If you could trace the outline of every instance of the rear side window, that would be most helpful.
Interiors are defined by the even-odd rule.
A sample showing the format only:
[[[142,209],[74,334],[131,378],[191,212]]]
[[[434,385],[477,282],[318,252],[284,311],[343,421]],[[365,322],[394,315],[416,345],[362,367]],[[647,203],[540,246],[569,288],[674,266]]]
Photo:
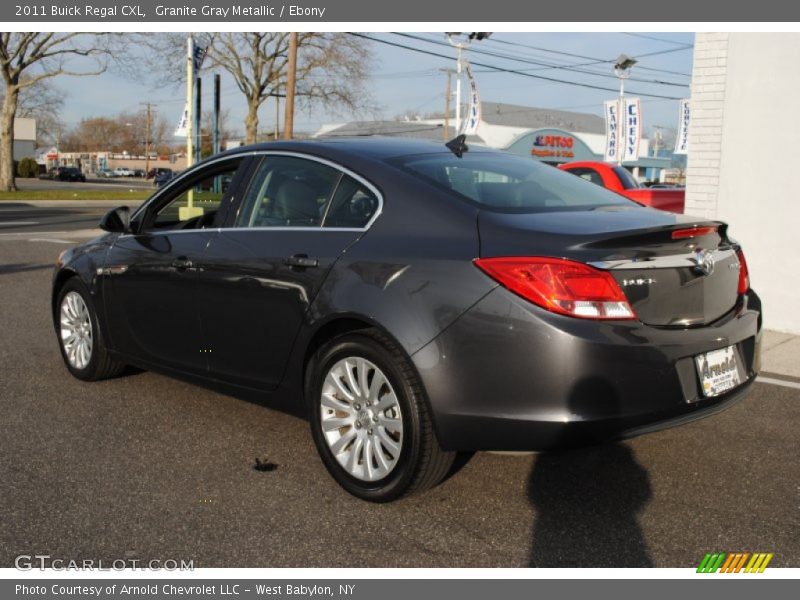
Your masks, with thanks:
[[[526,213],[574,210],[588,210],[604,206],[639,206],[619,195],[551,166],[529,159],[505,153],[467,152],[461,159],[450,153],[430,154],[401,157],[390,162],[411,173],[452,191],[488,209],[500,212],[513,212]]]
[[[324,219],[324,228],[364,228],[376,213],[379,205],[378,199],[372,191],[349,175],[343,175],[332,200]]]
[[[264,158],[253,177],[236,221],[236,227],[320,227],[329,201],[343,174],[338,170],[316,161],[296,157],[272,155]]]

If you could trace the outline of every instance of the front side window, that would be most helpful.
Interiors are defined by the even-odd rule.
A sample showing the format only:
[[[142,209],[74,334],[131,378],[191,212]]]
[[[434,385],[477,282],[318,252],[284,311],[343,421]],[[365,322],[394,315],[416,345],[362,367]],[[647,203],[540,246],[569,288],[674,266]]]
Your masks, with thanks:
[[[533,213],[572,210],[589,210],[603,206],[639,206],[634,203],[612,192],[548,165],[542,164],[534,160],[500,152],[467,152],[461,158],[449,153],[416,155],[397,158],[389,161],[404,170],[454,192],[485,208],[501,212]]]
[[[236,219],[235,227],[320,227],[329,201],[337,187],[342,174],[339,170],[313,160],[289,156],[269,155],[263,159],[255,173]]]
[[[170,190],[168,199],[154,208],[146,218],[143,230],[169,230],[200,229],[214,226],[218,210],[240,164],[240,160],[235,162],[224,164],[214,167],[210,166],[173,190]]]

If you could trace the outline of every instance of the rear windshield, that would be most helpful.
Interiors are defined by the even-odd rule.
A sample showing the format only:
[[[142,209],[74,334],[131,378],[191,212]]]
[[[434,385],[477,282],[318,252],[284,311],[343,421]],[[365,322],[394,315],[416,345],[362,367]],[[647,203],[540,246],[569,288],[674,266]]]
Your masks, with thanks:
[[[612,169],[618,177],[624,189],[637,189],[641,187],[639,183],[628,170],[621,166],[617,166]]]
[[[589,210],[603,206],[637,206],[619,195],[551,166],[526,158],[503,153],[476,152],[472,154],[466,153],[461,158],[449,153],[443,153],[407,156],[391,160],[395,164],[409,172],[455,192],[480,205],[496,211],[528,213],[573,210]]]

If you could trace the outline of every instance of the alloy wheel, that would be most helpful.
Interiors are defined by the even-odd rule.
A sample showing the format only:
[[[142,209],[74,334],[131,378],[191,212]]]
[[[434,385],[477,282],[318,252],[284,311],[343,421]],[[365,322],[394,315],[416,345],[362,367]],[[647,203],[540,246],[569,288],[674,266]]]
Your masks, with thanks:
[[[81,295],[74,291],[70,291],[62,299],[60,310],[60,328],[61,342],[67,359],[72,367],[79,370],[85,369],[91,360],[93,347],[93,333],[91,317],[88,306]]]
[[[324,379],[320,401],[320,415],[322,432],[332,454],[349,475],[362,481],[374,482],[385,478],[396,466],[401,455],[403,440],[403,424],[401,410],[396,393],[383,371],[373,363],[361,357],[351,356],[337,361],[328,371]]]

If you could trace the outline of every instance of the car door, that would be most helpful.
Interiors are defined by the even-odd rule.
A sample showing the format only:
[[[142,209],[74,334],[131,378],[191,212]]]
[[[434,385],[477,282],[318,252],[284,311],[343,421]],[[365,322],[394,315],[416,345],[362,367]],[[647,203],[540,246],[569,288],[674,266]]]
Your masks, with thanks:
[[[112,347],[129,357],[194,373],[207,373],[207,362],[198,312],[197,279],[197,264],[214,235],[234,197],[235,183],[231,178],[246,168],[244,159],[240,157],[203,167],[196,173],[176,182],[135,215],[132,234],[120,235],[111,248],[102,272]]]
[[[364,179],[331,163],[314,157],[268,153],[252,169],[252,178],[235,211],[231,211],[227,225],[211,240],[202,260],[199,283],[202,302],[200,311],[212,374],[230,382],[261,389],[272,389],[280,383],[290,351],[305,314],[332,266],[345,249],[359,238],[379,212],[381,200],[377,190]]]

